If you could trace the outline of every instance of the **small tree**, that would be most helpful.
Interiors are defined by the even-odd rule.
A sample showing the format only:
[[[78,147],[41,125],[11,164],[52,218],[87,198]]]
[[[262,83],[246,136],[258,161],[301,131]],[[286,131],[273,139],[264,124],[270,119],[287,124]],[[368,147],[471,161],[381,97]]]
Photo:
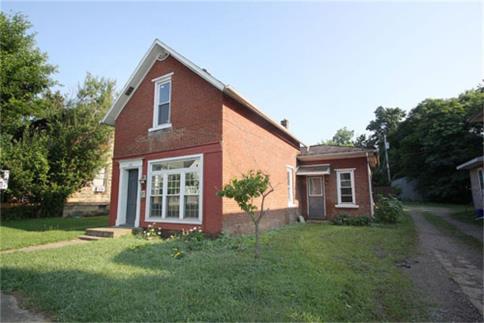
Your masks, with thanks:
[[[264,203],[267,196],[274,191],[274,190],[270,183],[268,175],[264,174],[260,171],[255,171],[251,170],[246,174],[242,175],[241,179],[234,178],[217,194],[220,196],[230,198],[236,201],[239,206],[252,220],[255,226],[255,236],[256,240],[255,249],[255,258],[259,258],[260,254],[259,239],[259,224],[266,212],[264,209]],[[260,208],[257,213],[257,207],[254,200],[260,197]]]

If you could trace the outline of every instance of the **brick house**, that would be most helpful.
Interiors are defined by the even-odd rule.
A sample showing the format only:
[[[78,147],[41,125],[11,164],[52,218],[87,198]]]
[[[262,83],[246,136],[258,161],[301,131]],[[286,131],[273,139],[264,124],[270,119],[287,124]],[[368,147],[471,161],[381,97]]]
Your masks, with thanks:
[[[274,121],[230,86],[223,83],[160,41],[156,39],[139,64],[102,122],[115,127],[115,138],[113,158],[110,218],[110,225],[145,226],[156,223],[168,230],[178,230],[199,227],[210,235],[223,232],[241,233],[253,230],[249,220],[234,202],[217,196],[217,192],[231,179],[251,169],[259,169],[268,174],[275,190],[267,199],[268,214],[261,224],[261,228],[271,228],[295,221],[298,215],[316,219],[332,218],[339,211],[356,215],[372,215],[370,161],[375,159],[375,152],[356,148],[317,146],[306,148],[287,128],[287,120],[281,124]]]

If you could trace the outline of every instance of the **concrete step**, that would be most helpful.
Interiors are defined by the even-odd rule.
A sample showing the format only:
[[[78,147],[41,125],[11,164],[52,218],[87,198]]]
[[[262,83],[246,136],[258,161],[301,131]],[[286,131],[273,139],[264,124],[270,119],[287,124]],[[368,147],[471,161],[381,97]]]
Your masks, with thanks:
[[[86,233],[84,233],[88,236],[100,237],[109,238],[114,238],[126,235],[131,234],[132,230],[131,228],[130,228],[129,228],[107,227],[109,228],[90,228],[86,229]]]
[[[94,241],[106,239],[105,237],[94,236],[86,235],[83,235],[79,236],[80,241],[81,240],[90,241]]]
[[[88,228],[90,229],[86,229],[85,233],[87,236],[102,237],[109,238],[113,238],[114,236],[114,232],[110,230],[105,230],[97,228]]]

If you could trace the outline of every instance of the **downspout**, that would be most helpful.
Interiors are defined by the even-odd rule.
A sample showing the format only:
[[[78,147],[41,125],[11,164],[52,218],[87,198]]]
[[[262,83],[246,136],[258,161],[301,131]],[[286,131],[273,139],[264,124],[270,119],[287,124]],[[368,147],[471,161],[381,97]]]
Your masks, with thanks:
[[[373,218],[374,216],[374,204],[372,191],[371,174],[370,164],[369,159],[368,152],[366,152],[367,164],[368,183],[369,193],[370,212],[370,217]]]

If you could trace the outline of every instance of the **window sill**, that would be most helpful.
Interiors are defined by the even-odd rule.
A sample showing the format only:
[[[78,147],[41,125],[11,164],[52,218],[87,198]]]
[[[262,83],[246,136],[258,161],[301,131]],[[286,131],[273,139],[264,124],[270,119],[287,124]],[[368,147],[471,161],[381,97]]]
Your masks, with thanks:
[[[288,207],[293,208],[297,207],[297,204],[293,203],[289,203],[288,206]]]
[[[184,224],[197,225],[201,225],[202,223],[200,220],[196,219],[190,220],[170,219],[164,218],[166,219],[160,218],[149,218],[149,217],[145,219],[145,222],[164,223]]]
[[[338,208],[359,208],[359,205],[353,204],[336,204],[335,207]]]
[[[171,128],[172,126],[172,124],[171,123],[167,123],[165,124],[164,124],[154,127],[148,129],[149,132],[152,132],[168,128]]]

